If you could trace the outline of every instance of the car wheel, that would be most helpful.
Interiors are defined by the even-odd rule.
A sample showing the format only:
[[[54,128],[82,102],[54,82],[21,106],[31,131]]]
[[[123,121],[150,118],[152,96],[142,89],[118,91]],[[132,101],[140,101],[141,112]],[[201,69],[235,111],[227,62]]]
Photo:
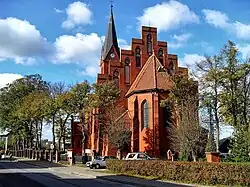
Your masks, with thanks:
[[[96,169],[100,169],[100,165],[98,164],[96,164],[95,167]]]

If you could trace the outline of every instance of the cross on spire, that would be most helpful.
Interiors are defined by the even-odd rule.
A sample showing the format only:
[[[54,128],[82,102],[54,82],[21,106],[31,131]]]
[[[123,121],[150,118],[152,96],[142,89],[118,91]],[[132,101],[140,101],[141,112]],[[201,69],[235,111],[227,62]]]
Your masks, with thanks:
[[[111,12],[112,11],[114,0],[109,0],[111,8]]]

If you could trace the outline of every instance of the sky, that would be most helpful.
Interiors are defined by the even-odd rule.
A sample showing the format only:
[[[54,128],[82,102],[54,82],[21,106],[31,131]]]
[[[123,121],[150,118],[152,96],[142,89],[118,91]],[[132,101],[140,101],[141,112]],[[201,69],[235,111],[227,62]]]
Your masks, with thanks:
[[[99,64],[101,49],[106,33],[110,11],[110,4],[109,0],[83,0],[79,1],[67,0],[0,0],[0,87],[16,79],[28,74],[34,74],[38,73],[42,75],[43,79],[53,82],[60,81],[70,84],[87,80],[93,83],[99,70]],[[191,67],[196,62],[204,58],[204,55],[212,55],[218,52],[221,47],[229,40],[235,42],[240,51],[243,58],[246,58],[250,53],[250,0],[203,0],[199,1],[189,0],[170,1],[150,0],[145,1],[141,0],[137,1],[131,0],[114,0],[114,14],[116,27],[120,48],[127,49],[130,47],[131,38],[140,38],[140,31],[141,25],[152,26],[157,27],[159,40],[168,41],[169,52],[178,55],[180,65]]]

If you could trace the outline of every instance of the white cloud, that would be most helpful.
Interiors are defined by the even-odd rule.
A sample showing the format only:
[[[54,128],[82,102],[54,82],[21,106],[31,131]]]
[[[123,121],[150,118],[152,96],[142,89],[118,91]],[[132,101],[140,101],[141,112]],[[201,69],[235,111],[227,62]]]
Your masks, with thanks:
[[[184,34],[178,35],[174,35],[173,37],[176,41],[181,42],[185,42],[191,38],[192,36],[192,34],[190,33],[186,33]]]
[[[17,79],[19,79],[23,77],[23,76],[19,74],[7,73],[0,73],[0,88],[2,88],[8,84],[11,83]]]
[[[121,49],[126,49],[127,50],[131,49],[131,47],[127,42],[126,40],[122,39],[118,39],[118,44]]]
[[[100,61],[100,57],[102,44],[101,38],[95,33],[92,33],[88,35],[80,34],[82,33],[78,33],[74,36],[70,35],[64,35],[57,38],[55,43],[56,53],[53,60],[53,63],[58,64],[62,64],[75,63],[83,67],[84,69],[85,74],[93,74],[99,69],[98,66]]]
[[[194,12],[190,10],[188,6],[179,2],[174,0],[170,0],[169,2],[164,2],[148,8],[144,9],[143,15],[137,18],[140,26],[144,25],[148,25],[152,26],[157,27],[159,32],[163,31],[167,31],[171,29],[177,28],[184,25],[194,23],[199,23],[199,18]]]
[[[180,59],[180,63],[182,67],[183,66],[191,67],[191,68],[195,66],[196,63],[202,60],[205,60],[205,57],[197,54],[187,54],[185,53],[183,58]]]
[[[171,38],[173,38],[173,41],[169,42],[168,45],[169,48],[173,48],[176,49],[182,47],[187,44],[187,42],[192,36],[192,34],[190,33],[186,33],[184,34],[179,35],[175,35]]]
[[[11,17],[4,19],[0,19],[0,36],[4,36],[0,38],[0,59],[5,60],[9,59],[14,61],[19,64],[29,65],[34,64],[36,56],[37,57],[45,56],[49,55],[52,50],[51,46],[44,37],[40,34],[39,30],[37,30],[35,26],[31,24],[27,21],[18,19],[16,18]]]
[[[132,48],[131,47],[127,42],[127,41],[121,38],[118,38],[118,45],[120,49],[124,49],[128,50]],[[102,45],[103,43],[104,45],[105,40],[105,36],[101,36]]]
[[[100,69],[98,66],[93,67],[95,66],[88,66],[87,68],[80,72],[79,71],[80,75],[89,76],[93,77],[96,76],[97,72],[98,73]]]
[[[223,29],[224,30],[230,33],[235,35],[237,38],[241,39],[250,40],[250,24],[244,24],[238,21],[232,22],[234,21],[230,21],[228,16],[226,14],[219,11],[214,10],[204,9],[202,11],[205,17],[205,20],[211,25],[217,28]]]
[[[245,59],[246,59],[250,58],[250,44],[239,44],[241,45],[237,45],[237,47],[241,53],[242,54],[242,58]]]
[[[183,59],[182,57],[179,61],[179,64],[184,67],[188,67],[189,71],[189,73],[190,77],[191,77],[196,80],[199,81],[199,77],[201,77],[201,72],[197,71],[196,70],[196,63],[201,62],[199,61],[205,60],[205,57],[197,54],[186,54],[185,52]]]
[[[66,11],[67,17],[67,19],[62,23],[62,27],[67,29],[71,29],[75,27],[76,26],[83,25],[92,24],[92,14],[93,14],[89,8],[88,5],[79,1],[75,2],[74,2],[70,4],[69,4],[65,11]]]
[[[61,9],[54,8],[54,11],[57,13],[64,13],[64,10],[59,10]]]
[[[219,11],[213,10],[206,9],[202,10],[202,11],[205,16],[205,20],[210,24],[218,28],[225,28],[229,26],[229,19],[227,15]]]

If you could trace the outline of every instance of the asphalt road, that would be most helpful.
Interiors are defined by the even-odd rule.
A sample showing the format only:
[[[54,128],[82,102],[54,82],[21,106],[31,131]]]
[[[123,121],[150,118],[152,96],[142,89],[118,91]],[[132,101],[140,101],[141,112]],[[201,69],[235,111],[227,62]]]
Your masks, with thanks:
[[[88,177],[77,176],[72,174],[67,174],[53,171],[48,168],[35,168],[23,163],[19,162],[0,162],[0,187],[93,187],[113,187],[117,186],[122,187],[133,187],[130,185],[123,185],[125,184],[111,182],[99,179]]]

